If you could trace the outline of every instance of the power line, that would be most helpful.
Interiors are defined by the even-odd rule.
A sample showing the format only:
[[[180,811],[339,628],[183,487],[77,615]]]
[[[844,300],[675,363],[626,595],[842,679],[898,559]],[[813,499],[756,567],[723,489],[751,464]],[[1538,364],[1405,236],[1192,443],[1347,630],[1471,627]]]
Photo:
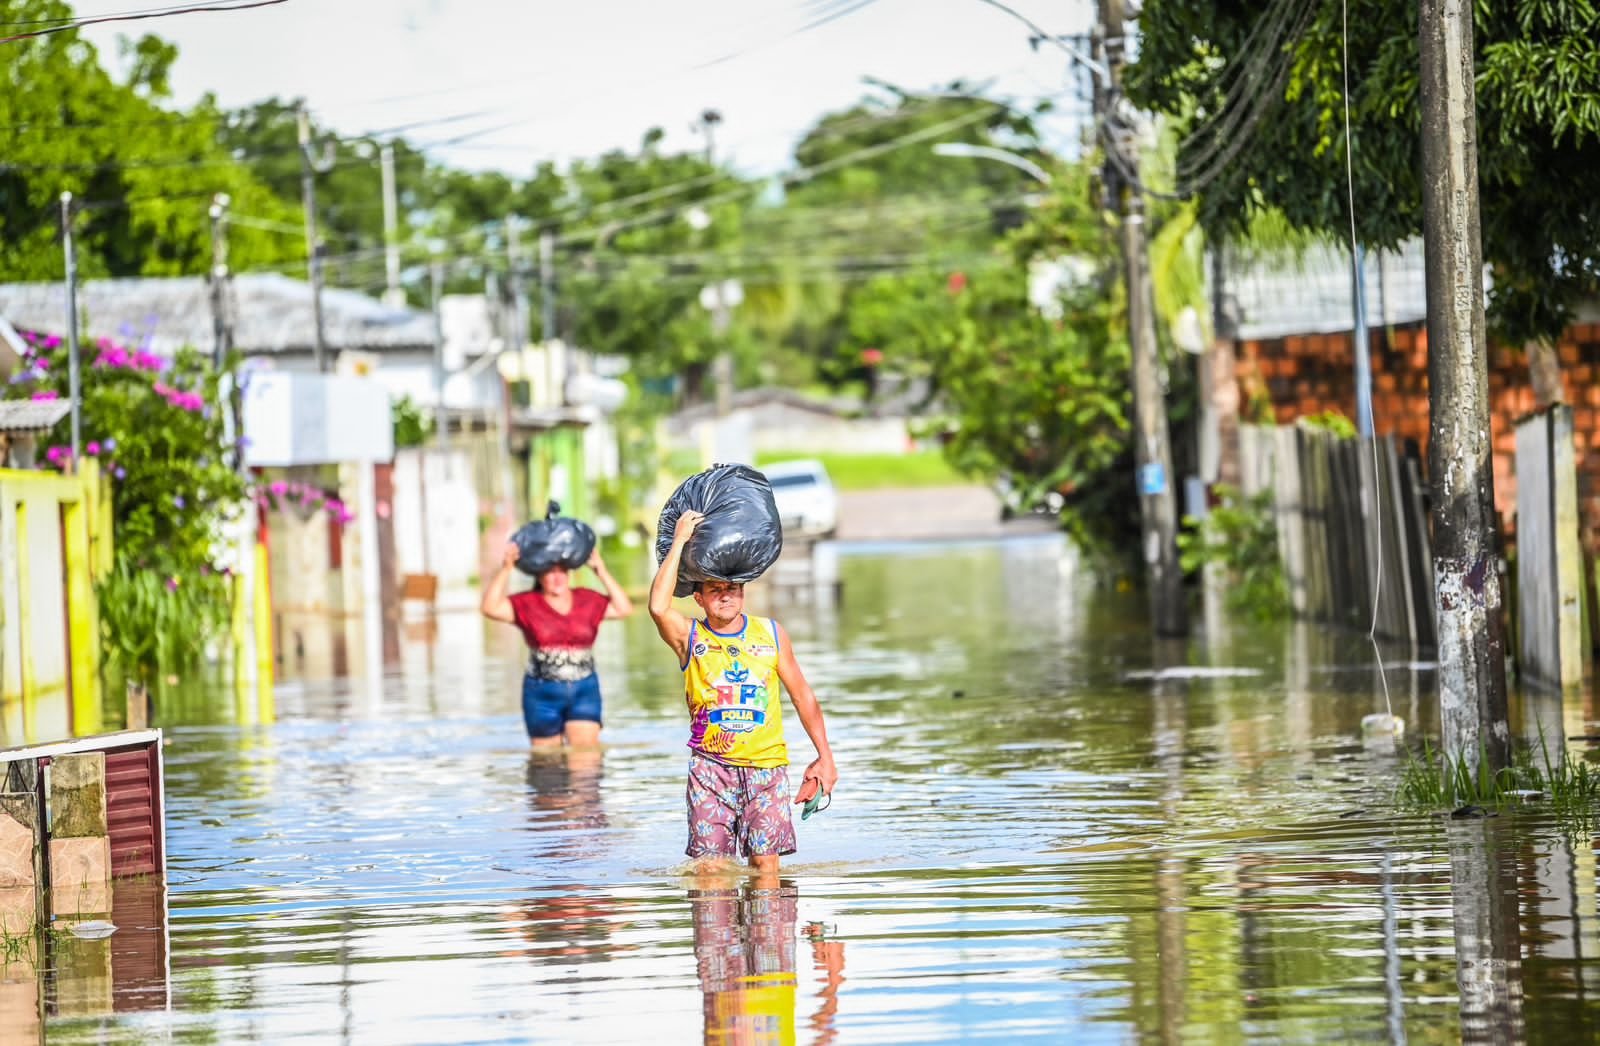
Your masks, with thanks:
[[[245,2],[166,8],[74,19],[65,23],[27,31],[0,38],[0,45],[74,30],[87,26],[107,23],[144,20],[190,14],[214,12],[230,12],[279,5],[289,0],[245,0]]]

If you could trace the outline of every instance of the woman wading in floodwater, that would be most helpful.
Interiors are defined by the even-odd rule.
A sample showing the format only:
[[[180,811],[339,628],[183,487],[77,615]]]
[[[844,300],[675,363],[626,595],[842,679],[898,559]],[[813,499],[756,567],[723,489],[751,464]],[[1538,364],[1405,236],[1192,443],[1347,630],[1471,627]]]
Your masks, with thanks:
[[[571,573],[565,566],[555,566],[538,573],[532,590],[508,596],[507,587],[520,552],[515,544],[507,544],[502,565],[486,587],[479,610],[489,619],[517,625],[531,651],[523,683],[523,714],[533,748],[558,745],[591,746],[598,743],[602,722],[600,688],[595,670],[593,647],[602,620],[626,618],[634,609],[626,593],[606,567],[597,548],[587,561],[606,591],[571,586]]]

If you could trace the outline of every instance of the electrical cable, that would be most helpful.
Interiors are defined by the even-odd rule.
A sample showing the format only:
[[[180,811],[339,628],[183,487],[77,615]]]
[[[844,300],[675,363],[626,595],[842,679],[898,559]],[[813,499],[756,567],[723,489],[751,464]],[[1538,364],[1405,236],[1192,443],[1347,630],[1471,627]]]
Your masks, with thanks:
[[[238,11],[280,5],[289,0],[245,0],[243,2],[167,8],[75,19],[70,22],[27,31],[0,38],[0,45],[75,30],[86,26],[116,22],[135,21],[198,13]]]

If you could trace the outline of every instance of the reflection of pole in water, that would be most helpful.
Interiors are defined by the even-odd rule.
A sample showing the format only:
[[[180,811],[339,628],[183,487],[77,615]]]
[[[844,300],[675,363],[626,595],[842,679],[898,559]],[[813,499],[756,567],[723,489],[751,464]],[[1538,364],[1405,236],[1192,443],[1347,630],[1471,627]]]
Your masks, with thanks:
[[[1520,931],[1517,902],[1518,878],[1513,853],[1501,853],[1492,820],[1479,819],[1449,823],[1446,833],[1450,851],[1452,895],[1462,1041],[1467,1042],[1521,1042],[1525,1036]]]
[[[1159,964],[1158,998],[1161,1042],[1180,1042],[1186,1022],[1185,991],[1186,977],[1186,898],[1183,858],[1175,852],[1161,853],[1155,864],[1157,907],[1156,915]],[[1154,685],[1154,757],[1164,776],[1160,802],[1164,820],[1173,831],[1179,830],[1185,793],[1183,755],[1186,740],[1187,682],[1160,679]],[[1157,665],[1181,663],[1184,645],[1180,642],[1158,642]]]
[[[1384,975],[1387,1025],[1391,1043],[1402,1043],[1406,1041],[1404,1025],[1404,991],[1401,981],[1400,947],[1398,928],[1398,907],[1393,870],[1393,854],[1387,847],[1383,854],[1380,873],[1383,921]]]

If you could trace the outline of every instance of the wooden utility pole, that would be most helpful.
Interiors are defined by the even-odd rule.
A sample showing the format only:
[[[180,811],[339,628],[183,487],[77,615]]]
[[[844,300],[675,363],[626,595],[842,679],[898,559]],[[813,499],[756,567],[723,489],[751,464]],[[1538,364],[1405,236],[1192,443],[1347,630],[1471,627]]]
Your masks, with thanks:
[[[325,168],[328,164],[318,164],[312,155],[312,138],[309,114],[303,102],[298,109],[298,134],[302,165],[302,189],[309,278],[311,285],[314,328],[314,359],[319,372],[326,372],[329,368],[322,305],[322,245],[318,237],[316,220],[315,175],[319,168]]]
[[[231,198],[226,194],[219,193],[214,196],[209,212],[212,250],[212,264],[209,283],[214,336],[213,355],[213,367],[220,371],[232,346],[232,323],[228,306],[227,289],[229,278],[227,259],[227,214]]]
[[[1420,85],[1430,413],[1429,477],[1432,508],[1434,571],[1437,585],[1438,681],[1444,753],[1476,769],[1487,758],[1489,772],[1507,766],[1510,756],[1500,587],[1496,544],[1484,316],[1484,296],[1477,167],[1471,0],[1420,0]]]
[[[1153,297],[1149,275],[1143,201],[1138,178],[1138,152],[1117,115],[1122,67],[1125,63],[1123,0],[1099,0],[1101,55],[1097,56],[1107,72],[1098,82],[1096,116],[1108,126],[1105,184],[1121,215],[1130,345],[1133,359],[1133,391],[1136,420],[1134,433],[1136,473],[1141,515],[1141,549],[1147,572],[1147,590],[1153,631],[1161,636],[1181,636],[1188,632],[1187,606],[1176,546],[1176,510],[1167,419],[1154,322]]]

